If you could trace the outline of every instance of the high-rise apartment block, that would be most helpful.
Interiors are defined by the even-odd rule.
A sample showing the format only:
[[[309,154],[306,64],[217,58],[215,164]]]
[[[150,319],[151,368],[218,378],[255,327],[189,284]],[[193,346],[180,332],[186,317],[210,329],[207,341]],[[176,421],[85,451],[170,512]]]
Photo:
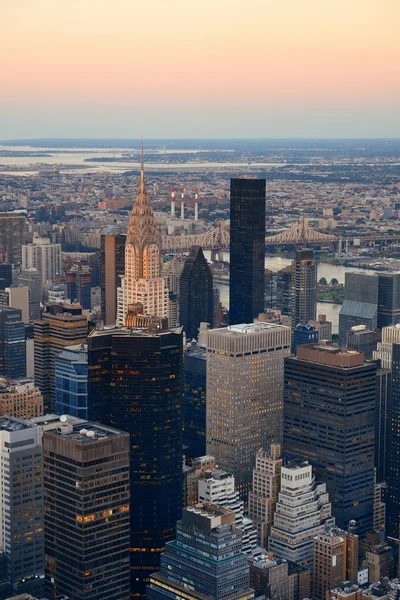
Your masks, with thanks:
[[[246,556],[241,550],[242,533],[235,525],[235,514],[230,510],[209,504],[193,506],[183,509],[182,520],[177,523],[176,540],[167,543],[166,550],[161,556],[161,572],[151,575],[146,597],[150,600],[161,600],[173,597],[189,600],[201,600],[207,598],[214,600],[253,600],[254,593],[249,584],[249,569]]]
[[[21,310],[21,316],[24,323],[29,323],[29,289],[24,286],[20,285],[17,287],[6,288],[0,291],[0,307],[8,307]]]
[[[43,431],[44,471],[45,548],[46,593],[49,598],[57,598],[60,593],[76,600],[126,600],[130,599],[129,531],[130,527],[129,506],[129,434],[82,420],[71,423],[63,416],[57,427]]]
[[[310,320],[309,323],[318,331],[319,337],[319,341],[327,341],[332,342],[332,322],[327,320],[325,314],[318,314],[317,320]]]
[[[0,375],[10,379],[17,379],[26,376],[26,343],[25,326],[22,317],[21,310],[14,308],[0,307]]]
[[[268,539],[273,521],[280,484],[281,470],[283,463],[281,456],[281,449],[279,444],[272,444],[269,450],[260,449],[257,453],[255,467],[253,470],[253,480],[252,489],[249,493],[249,499],[248,508],[249,516],[257,530],[257,542],[259,546],[266,548],[268,543]]]
[[[273,555],[265,553],[258,553],[248,558],[250,574],[250,587],[256,591],[256,597],[263,596],[272,600],[289,600],[289,565],[287,560],[276,558]]]
[[[374,359],[379,359],[381,362],[381,368],[392,370],[392,349],[394,343],[400,343],[400,323],[392,326],[384,327],[382,330],[382,341],[377,344],[377,350],[373,354]]]
[[[244,510],[243,501],[240,500],[239,492],[235,488],[235,480],[233,476],[220,469],[215,469],[205,473],[198,479],[198,495],[200,504],[211,503],[232,510],[235,514],[235,521],[237,526],[242,532],[242,552],[249,554],[254,551],[257,545],[257,531],[254,527],[251,519],[244,516]]]
[[[51,243],[49,238],[44,238],[34,237],[33,243],[22,246],[22,269],[36,268],[40,273],[42,286],[52,283],[56,281],[56,276],[61,273],[61,244],[55,244]]]
[[[372,331],[368,329],[366,325],[356,325],[358,326],[353,326],[347,334],[347,341],[346,345],[349,350],[356,350],[364,353],[364,357],[367,359],[371,359],[377,348],[377,344],[381,341],[381,330],[376,330]]]
[[[131,560],[131,594],[144,595],[148,576],[159,568],[159,558],[167,541],[174,538],[176,522],[181,517],[182,503],[182,435],[183,349],[182,328],[161,329],[159,321],[144,328],[115,328],[93,331],[88,338],[88,372],[89,419],[111,425],[130,433],[131,532],[130,536]]]
[[[189,255],[185,261],[182,273],[180,279],[180,307],[179,320],[180,324],[183,328],[188,340],[198,337],[198,332],[201,322],[213,323],[213,280],[210,268],[206,259],[200,246],[195,246],[191,248]]]
[[[18,280],[20,285],[27,287],[29,291],[29,320],[32,321],[40,319],[41,315],[40,308],[40,303],[42,299],[42,285],[40,273],[38,269],[32,268],[22,270]]]
[[[207,354],[206,349],[195,342],[191,342],[186,348],[184,354],[184,396],[183,400],[184,406],[184,424],[183,437],[184,451],[186,458],[190,460],[197,456],[201,456],[205,454],[206,450],[206,360]]]
[[[293,329],[297,324],[308,324],[310,320],[315,320],[316,316],[317,296],[317,266],[314,257],[314,251],[305,249],[296,251],[294,259],[292,262],[292,282],[291,305],[292,325]]]
[[[334,524],[334,520],[331,516],[331,507],[325,483],[316,483],[312,473],[312,467],[306,462],[292,462],[281,469],[281,487],[274,517],[274,521],[269,539],[268,548],[275,556],[307,566],[312,570],[313,554],[313,540],[316,535],[324,530],[325,526]]]
[[[256,453],[261,447],[267,447],[273,442],[280,442],[282,437],[283,394],[283,370],[284,358],[290,354],[290,328],[272,323],[259,322],[248,325],[237,325],[222,329],[211,330],[208,334],[207,361],[207,453],[215,457],[219,466],[234,475],[237,487],[245,501],[250,489]]]
[[[231,325],[253,322],[254,318],[264,311],[264,272],[265,250],[265,219],[266,185],[265,179],[231,179],[230,196],[230,304],[229,321]]]
[[[91,289],[92,285],[91,272],[89,265],[75,265],[67,274],[67,295],[71,302],[76,302],[80,304],[84,310],[91,310]]]
[[[28,592],[42,597],[44,586],[43,480],[43,455],[38,426],[21,419],[2,416],[0,422],[1,475],[0,482],[2,500],[0,511],[1,526],[0,531],[0,544],[7,557],[7,577],[12,586],[14,593]]]
[[[0,378],[0,416],[6,415],[26,419],[34,418],[43,415],[43,397],[40,390],[31,379],[18,379],[13,381],[8,379]]]
[[[54,360],[55,380],[55,407],[56,413],[60,415],[66,414],[85,419],[88,418],[88,355],[86,343],[78,345],[67,346],[66,349],[56,356]]]
[[[291,315],[292,305],[292,268],[290,265],[277,272],[277,295],[276,293],[277,300],[277,304],[276,308],[280,309],[282,314],[287,315]]]
[[[346,346],[347,340],[347,334],[353,326],[362,325],[366,325],[370,331],[374,331],[377,327],[378,303],[378,276],[355,272],[345,274],[345,298],[339,314],[339,342],[342,347]]]
[[[125,252],[126,234],[114,234],[112,235],[101,235],[100,264],[101,262],[100,271],[101,304],[102,318],[106,325],[114,325],[116,321],[117,309],[117,289],[120,284],[120,277],[125,275]]]
[[[332,505],[332,512],[339,527],[346,529],[350,520],[357,521],[357,531],[363,533],[371,529],[373,513],[374,446],[376,396],[376,362],[365,362],[363,354],[356,351],[345,351],[327,344],[298,346],[296,357],[288,357],[285,361],[284,424],[284,440],[285,456],[289,459],[308,460],[316,470],[316,477],[326,483]]]
[[[45,407],[55,407],[55,357],[68,346],[86,344],[88,329],[87,317],[82,314],[82,308],[78,305],[50,305],[43,311],[42,320],[35,321],[34,326],[34,376],[35,382],[43,393]]]
[[[27,243],[27,224],[25,216],[14,213],[8,213],[0,212],[0,251],[6,252],[8,260],[8,262],[14,265],[20,265],[22,260],[22,246]]]
[[[191,505],[197,504],[199,500],[198,487],[199,479],[208,471],[210,472],[214,470],[216,466],[214,457],[206,455],[204,456],[198,457],[192,460],[191,466],[184,466],[183,473],[183,487],[182,506],[185,507]]]

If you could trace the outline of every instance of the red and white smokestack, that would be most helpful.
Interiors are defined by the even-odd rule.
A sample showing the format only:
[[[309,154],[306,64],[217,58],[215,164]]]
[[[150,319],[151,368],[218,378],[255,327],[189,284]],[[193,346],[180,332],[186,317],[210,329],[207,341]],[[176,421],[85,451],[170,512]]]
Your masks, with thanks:
[[[171,217],[174,217],[175,215],[175,192],[174,187],[172,187],[171,192]]]
[[[182,188],[181,197],[181,219],[184,220],[184,188]]]
[[[198,189],[196,189],[195,196],[195,215],[194,217],[195,221],[198,221]]]

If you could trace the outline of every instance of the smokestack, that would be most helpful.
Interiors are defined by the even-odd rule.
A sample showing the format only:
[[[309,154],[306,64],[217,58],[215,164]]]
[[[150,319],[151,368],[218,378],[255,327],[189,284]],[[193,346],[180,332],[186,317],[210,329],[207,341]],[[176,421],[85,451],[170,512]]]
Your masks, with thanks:
[[[172,187],[171,192],[171,217],[174,217],[175,215],[175,192],[174,187]]]
[[[184,188],[182,188],[181,199],[181,219],[184,220]]]
[[[198,189],[196,189],[195,196],[195,215],[194,217],[195,221],[198,221]]]

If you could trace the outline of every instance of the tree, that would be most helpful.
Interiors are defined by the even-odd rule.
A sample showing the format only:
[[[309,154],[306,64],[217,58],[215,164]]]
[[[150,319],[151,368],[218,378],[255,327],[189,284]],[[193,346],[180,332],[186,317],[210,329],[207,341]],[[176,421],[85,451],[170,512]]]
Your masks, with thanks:
[[[330,282],[331,285],[333,286],[338,285],[339,282],[338,281],[336,278],[332,278]]]
[[[327,281],[325,277],[321,277],[323,278],[320,278],[319,283],[320,285],[325,286],[327,285]]]

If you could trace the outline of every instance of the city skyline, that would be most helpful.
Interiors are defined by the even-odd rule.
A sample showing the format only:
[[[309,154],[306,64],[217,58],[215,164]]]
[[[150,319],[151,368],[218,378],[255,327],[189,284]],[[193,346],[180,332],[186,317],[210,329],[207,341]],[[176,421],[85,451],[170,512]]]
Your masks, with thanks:
[[[280,4],[253,0],[244,7],[241,2],[230,3],[226,0],[187,5],[179,0],[162,3],[157,0],[141,3],[118,0],[111,5],[108,0],[88,0],[82,5],[75,0],[64,5],[39,0],[33,4],[6,2],[2,9],[3,35],[0,44],[0,82],[3,93],[0,102],[0,126],[3,138],[52,137],[138,137],[142,132],[147,137],[221,137],[301,137],[400,137],[400,118],[396,109],[400,85],[397,68],[400,46],[395,27],[400,15],[400,7],[396,0],[346,2],[340,0],[329,6],[313,0],[298,3],[293,0]]]

